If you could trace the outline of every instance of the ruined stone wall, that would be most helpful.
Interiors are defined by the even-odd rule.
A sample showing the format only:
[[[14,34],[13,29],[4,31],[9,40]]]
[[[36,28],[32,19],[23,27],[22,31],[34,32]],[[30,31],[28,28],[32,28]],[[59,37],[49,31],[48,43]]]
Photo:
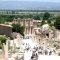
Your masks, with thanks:
[[[0,25],[0,35],[5,35],[9,37],[11,37],[12,33],[12,28],[7,26]]]

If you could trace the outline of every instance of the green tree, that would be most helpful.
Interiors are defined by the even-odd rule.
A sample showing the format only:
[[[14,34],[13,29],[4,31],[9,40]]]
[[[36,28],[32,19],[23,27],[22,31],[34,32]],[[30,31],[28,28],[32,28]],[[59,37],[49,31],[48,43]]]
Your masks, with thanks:
[[[20,25],[18,24],[12,24],[13,28],[12,26],[12,31],[15,32],[20,32]]]
[[[8,22],[12,22],[15,16],[13,15],[8,15],[10,16],[5,16],[5,20]]]
[[[51,23],[51,20],[47,20],[47,22],[51,28],[53,26],[55,25]],[[52,20],[52,22],[53,22],[53,21]]]
[[[54,24],[54,25],[56,29],[60,30],[60,16],[58,16],[55,21]]]
[[[42,19],[41,26],[47,23],[43,20]]]
[[[0,43],[3,43],[1,44],[6,43],[7,38],[5,37],[7,36],[0,36]]]
[[[0,49],[2,49],[3,45],[3,43],[6,43],[7,37],[5,35],[1,35],[0,38]]]
[[[29,14],[28,17],[29,18],[33,18],[33,14]]]
[[[47,23],[50,24],[51,24],[51,20],[48,20]]]
[[[24,26],[20,26],[20,33],[23,37],[24,36],[24,32],[25,28]]]
[[[12,31],[15,32],[20,33],[23,37],[24,35],[24,26],[22,26],[18,24],[12,24],[13,28],[12,26]]]
[[[50,13],[46,12],[45,12],[43,16],[43,20],[48,20],[50,16]]]
[[[38,20],[40,20],[40,17],[37,13],[33,18],[33,19]]]

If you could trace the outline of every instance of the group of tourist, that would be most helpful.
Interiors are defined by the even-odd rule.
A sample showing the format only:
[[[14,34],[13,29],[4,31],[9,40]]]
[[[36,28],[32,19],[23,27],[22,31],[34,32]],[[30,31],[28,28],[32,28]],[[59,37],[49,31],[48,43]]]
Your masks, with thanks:
[[[46,55],[50,56],[51,55],[55,55],[55,50],[51,50],[47,48],[48,49],[44,49],[41,47],[34,47],[33,49],[29,48],[26,48],[25,51],[27,57],[26,58],[30,58],[28,60],[38,60],[40,55]],[[26,60],[28,59],[24,59]],[[30,55],[29,56],[29,54],[30,54]]]

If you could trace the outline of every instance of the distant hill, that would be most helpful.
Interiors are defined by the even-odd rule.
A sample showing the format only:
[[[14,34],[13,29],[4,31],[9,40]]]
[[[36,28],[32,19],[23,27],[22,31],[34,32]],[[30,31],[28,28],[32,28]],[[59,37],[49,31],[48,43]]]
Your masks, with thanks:
[[[17,9],[28,10],[60,10],[60,3],[52,2],[34,2],[22,1],[0,1],[0,10],[3,9],[8,9],[13,10]]]

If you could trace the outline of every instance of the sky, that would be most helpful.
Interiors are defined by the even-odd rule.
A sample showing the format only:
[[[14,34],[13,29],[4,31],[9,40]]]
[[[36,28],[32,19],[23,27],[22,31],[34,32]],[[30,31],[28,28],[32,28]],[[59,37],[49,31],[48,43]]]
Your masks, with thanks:
[[[1,1],[35,1],[46,2],[60,2],[60,0],[0,0]]]

